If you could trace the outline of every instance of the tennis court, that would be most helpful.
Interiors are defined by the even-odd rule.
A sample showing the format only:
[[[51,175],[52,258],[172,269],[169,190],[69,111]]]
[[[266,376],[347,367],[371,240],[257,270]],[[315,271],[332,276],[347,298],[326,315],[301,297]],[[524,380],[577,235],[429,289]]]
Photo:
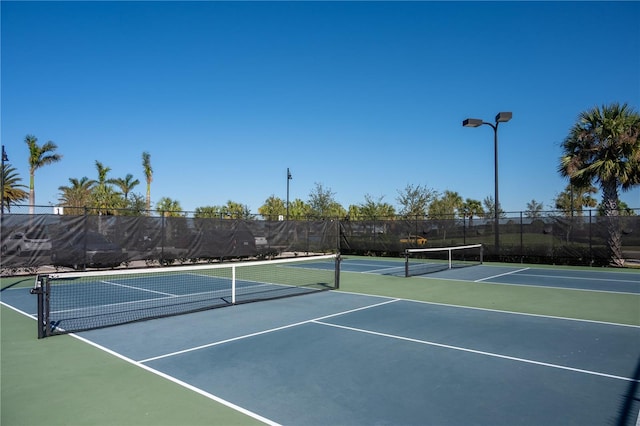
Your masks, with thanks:
[[[403,268],[400,260],[346,257],[342,262],[341,290],[204,311],[76,333],[83,341],[104,349],[130,363],[243,413],[249,419],[271,424],[322,425],[333,424],[356,425],[384,424],[493,425],[638,424],[640,407],[640,319],[640,273],[576,269],[519,268],[508,265],[483,265],[409,278],[388,275],[388,268]],[[11,288],[2,292],[2,302],[31,315],[35,314],[35,298],[24,288]],[[596,304],[604,312],[615,306],[628,312],[626,319],[617,320],[619,312],[575,314],[575,305],[587,308]],[[151,293],[151,299],[167,298],[152,291],[174,294],[168,287],[157,288],[148,283],[136,282],[134,292]],[[531,309],[504,308],[519,303]],[[572,301],[566,316],[559,312]],[[313,269],[331,268],[330,261]],[[545,308],[554,314],[543,315]]]
[[[637,271],[622,272],[602,268],[582,269],[572,269],[511,265],[482,264],[467,268],[454,268],[418,276],[421,278],[443,280],[441,279],[460,280],[508,285],[537,286],[555,288],[640,294],[640,281]],[[360,258],[345,261],[341,267],[343,271],[348,271],[375,274],[400,276],[404,275],[404,263],[400,260],[395,260],[371,258]]]

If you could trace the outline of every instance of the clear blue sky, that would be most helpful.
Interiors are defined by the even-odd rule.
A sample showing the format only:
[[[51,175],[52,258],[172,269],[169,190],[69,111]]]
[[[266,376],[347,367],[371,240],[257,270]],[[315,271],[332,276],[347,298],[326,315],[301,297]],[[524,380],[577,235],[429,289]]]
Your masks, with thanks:
[[[271,194],[286,199],[286,168],[291,168],[290,198],[307,201],[317,182],[332,191],[343,207],[364,202],[366,193],[398,207],[396,197],[409,184],[457,192],[464,198],[482,200],[494,192],[493,132],[489,127],[463,128],[460,122],[468,116],[492,121],[499,111],[513,111],[513,120],[499,127],[500,204],[507,211],[522,211],[533,198],[548,209],[567,183],[557,174],[561,143],[581,111],[617,101],[640,109],[640,2],[89,2],[1,2],[1,137],[11,161],[28,186],[26,134],[34,134],[40,142],[55,141],[64,160],[36,172],[36,204],[56,204],[60,186],[69,185],[69,178],[97,178],[95,160],[111,168],[110,179],[132,174],[142,182],[133,192],[146,193],[140,154],[148,150],[155,176],[150,192],[154,203],[164,196],[179,201],[184,210],[236,201],[256,212]],[[640,208],[640,188],[620,195],[632,207]]]

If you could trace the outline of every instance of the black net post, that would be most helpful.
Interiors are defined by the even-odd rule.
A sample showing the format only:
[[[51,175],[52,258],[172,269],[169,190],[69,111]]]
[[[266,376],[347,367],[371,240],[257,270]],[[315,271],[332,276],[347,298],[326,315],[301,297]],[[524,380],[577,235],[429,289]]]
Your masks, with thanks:
[[[335,274],[334,285],[335,289],[339,289],[340,285],[340,267],[341,257],[339,253],[337,254],[335,261]]]
[[[405,277],[409,277],[410,276],[409,271],[409,252],[407,251],[405,251]]]
[[[45,280],[45,276],[37,275],[34,287],[29,292],[37,296],[37,322],[38,328],[37,332],[39,340],[47,336],[47,322],[45,318],[46,317],[44,307],[44,293],[45,289],[43,285],[43,281]]]
[[[50,316],[51,311],[50,307],[51,285],[50,275],[46,275],[44,278],[43,316],[43,325],[45,333],[45,337],[52,335],[52,330]]]

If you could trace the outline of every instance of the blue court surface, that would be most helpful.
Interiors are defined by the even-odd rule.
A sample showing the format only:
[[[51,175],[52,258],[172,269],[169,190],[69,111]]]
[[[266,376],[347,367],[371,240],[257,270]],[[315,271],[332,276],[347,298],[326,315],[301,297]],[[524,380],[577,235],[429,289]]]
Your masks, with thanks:
[[[79,333],[78,337],[132,363],[269,424],[302,425],[640,425],[640,327],[636,326],[504,312],[334,291],[327,292],[224,308]],[[543,285],[603,291],[603,283],[608,281],[607,291],[639,293],[640,274],[572,271],[485,265],[439,273],[440,279],[462,279],[506,285]],[[398,262],[346,258],[341,270],[383,274],[385,269],[398,267]],[[36,300],[22,289],[10,289],[2,292],[3,301],[33,315]]]

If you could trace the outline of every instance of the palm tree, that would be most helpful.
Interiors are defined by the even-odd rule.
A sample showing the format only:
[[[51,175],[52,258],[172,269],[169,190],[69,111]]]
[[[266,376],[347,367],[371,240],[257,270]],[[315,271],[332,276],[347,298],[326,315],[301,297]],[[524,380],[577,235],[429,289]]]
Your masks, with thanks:
[[[86,177],[82,177],[81,179],[69,178],[70,186],[61,186],[58,188],[61,193],[59,200],[60,205],[65,208],[65,213],[69,209],[76,214],[80,214],[78,210],[88,206],[90,203],[92,189],[97,182]]]
[[[137,179],[133,180],[133,174],[127,174],[125,178],[121,178],[111,179],[110,182],[117,186],[121,190],[125,200],[128,201],[128,196],[135,186],[136,186],[141,182]]]
[[[265,202],[262,206],[258,208],[258,213],[268,220],[277,220],[280,215],[285,216],[286,212],[286,208],[285,201],[278,197],[272,194]]]
[[[579,216],[583,216],[583,208],[592,208],[597,206],[597,200],[592,195],[597,193],[597,189],[591,185],[588,187],[579,187],[572,183],[570,183],[563,192],[556,196],[555,203],[555,209],[563,211],[564,215],[573,217],[575,213]]]
[[[576,124],[572,127],[569,134],[562,143],[563,152],[558,170],[563,177],[568,177],[574,185],[581,187],[589,187],[595,180],[602,192],[602,205],[607,218],[608,232],[607,243],[611,265],[624,266],[621,249],[621,231],[619,225],[619,189],[625,191],[640,184],[640,115],[626,104],[615,103],[610,105],[604,105],[581,113]]]
[[[142,153],[142,160],[143,170],[145,175],[147,187],[146,190],[146,209],[149,215],[151,207],[150,185],[152,181],[153,175],[153,171],[151,165],[150,158],[150,154],[146,151]]]
[[[527,210],[524,215],[528,218],[537,218],[541,216],[541,213],[543,208],[543,204],[539,202],[532,198],[531,202],[527,203]]]
[[[105,167],[101,162],[96,160],[95,163],[98,174],[98,179],[92,190],[93,207],[97,209],[98,214],[113,214],[116,209],[122,206],[122,201],[110,185],[113,181],[107,178],[108,173],[111,171],[111,167]]]
[[[464,216],[469,218],[469,225],[471,228],[474,215],[475,216],[482,217],[484,214],[484,210],[480,201],[467,198],[462,205],[461,209]]]
[[[246,219],[250,218],[250,211],[247,205],[243,205],[239,203],[229,200],[226,205],[222,207],[222,213],[224,218],[235,219]]]
[[[30,174],[29,195],[29,213],[33,215],[35,204],[35,171],[44,166],[60,161],[62,157],[60,154],[54,153],[58,146],[53,142],[49,141],[41,146],[38,146],[36,137],[32,135],[27,135],[25,138],[25,142],[29,148],[29,158],[28,158]]]
[[[0,194],[4,200],[3,206],[6,206],[7,211],[10,211],[10,205],[26,199],[29,197],[28,193],[21,188],[27,188],[27,186],[20,183],[22,180],[14,167],[7,163],[5,163],[2,171],[3,187],[3,194]]]
[[[182,209],[179,202],[168,197],[163,197],[156,203],[156,210],[161,216],[166,217],[183,217]]]
[[[105,186],[108,182],[107,178],[107,174],[111,171],[111,167],[105,167],[100,161],[96,160],[95,163],[98,174],[98,179],[97,184],[101,186]]]
[[[194,212],[194,218],[221,218],[222,214],[222,208],[219,206],[203,206],[201,207],[197,207]]]

